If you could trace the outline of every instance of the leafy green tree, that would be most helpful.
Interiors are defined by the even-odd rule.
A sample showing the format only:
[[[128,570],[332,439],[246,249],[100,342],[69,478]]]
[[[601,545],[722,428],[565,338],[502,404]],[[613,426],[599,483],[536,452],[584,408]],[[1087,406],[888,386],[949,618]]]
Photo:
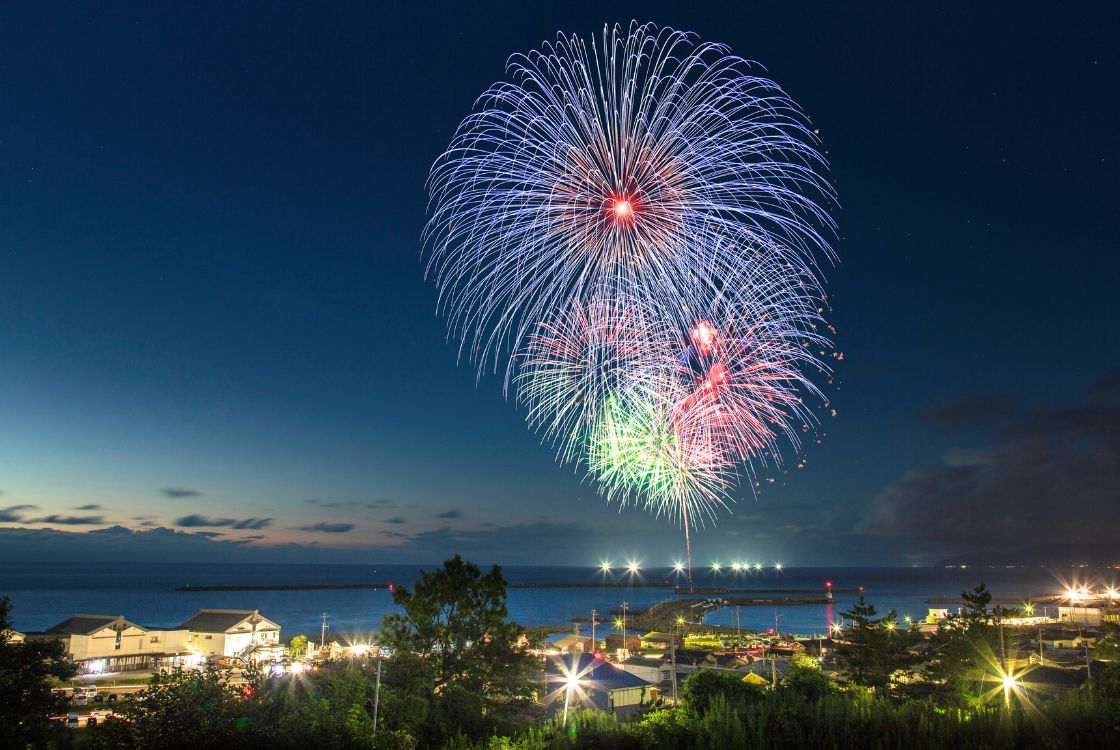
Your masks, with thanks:
[[[306,653],[309,639],[306,635],[301,634],[295,636],[290,640],[288,650],[290,655],[295,658],[303,657]]]
[[[877,617],[877,609],[861,595],[851,610],[841,613],[851,624],[844,630],[842,638],[836,649],[837,660],[844,669],[849,683],[884,693],[890,690],[892,675],[908,669],[912,660],[910,649],[915,639],[911,632],[898,626],[897,612],[890,610],[884,617]]]
[[[257,734],[258,723],[239,721],[251,712],[260,699],[260,680],[255,678],[243,689],[229,684],[229,671],[210,667],[201,671],[176,669],[153,675],[148,687],[119,708],[124,720],[111,718],[98,730],[102,737],[112,737],[115,745],[122,748],[165,748],[173,750],[244,747],[249,735]]]
[[[707,713],[718,697],[734,704],[748,703],[759,700],[764,696],[764,688],[745,682],[741,674],[702,669],[689,676],[680,690],[681,701],[689,710],[701,715]]]
[[[0,602],[0,736],[13,747],[45,745],[50,732],[49,717],[63,711],[67,705],[65,699],[51,690],[53,680],[65,680],[74,676],[77,668],[68,660],[63,642],[56,640],[37,640],[18,643],[13,640],[10,621],[11,604],[8,597],[1,597]]]
[[[478,566],[464,561],[457,554],[436,571],[421,571],[421,580],[411,589],[400,587],[393,592],[394,601],[404,613],[385,615],[382,627],[383,641],[396,651],[415,653],[430,662],[436,692],[453,685],[485,696],[490,703],[529,698],[533,689],[531,675],[540,669],[540,662],[526,651],[521,626],[507,619],[506,583],[497,565],[483,576]]]
[[[379,728],[404,732],[417,738],[424,735],[432,712],[434,700],[434,682],[431,665],[424,657],[402,650],[383,662],[379,715]]]
[[[926,672],[929,678],[939,686],[941,700],[952,705],[972,705],[990,689],[994,675],[998,674],[1000,663],[997,627],[989,610],[992,597],[982,581],[975,589],[961,593],[962,605],[960,613],[952,615],[941,622],[930,640],[930,658]]]
[[[1101,627],[1102,635],[1096,646],[1096,655],[1098,659],[1113,662],[1120,662],[1120,623],[1114,622],[1102,622]],[[1120,667],[1120,665],[1114,665],[1113,668]]]
[[[795,693],[811,701],[816,701],[828,695],[836,693],[838,688],[831,678],[824,674],[818,659],[806,654],[795,654],[791,659],[791,668],[780,684],[783,691]]]

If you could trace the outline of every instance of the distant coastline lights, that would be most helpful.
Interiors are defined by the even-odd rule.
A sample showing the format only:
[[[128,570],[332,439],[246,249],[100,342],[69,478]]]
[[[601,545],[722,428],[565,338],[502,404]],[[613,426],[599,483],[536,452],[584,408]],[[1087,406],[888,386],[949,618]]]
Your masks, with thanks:
[[[735,561],[725,564],[719,561],[713,561],[708,568],[714,574],[733,573],[737,574],[754,572],[759,573],[769,570],[781,573],[784,569],[784,564],[779,561],[767,566],[760,562]],[[605,575],[613,574],[616,570],[625,575],[632,577],[639,575],[643,569],[642,562],[631,559],[618,566],[608,560],[601,560],[598,565],[599,572]],[[672,573],[679,575],[685,573],[686,567],[684,561],[676,560],[667,566]]]

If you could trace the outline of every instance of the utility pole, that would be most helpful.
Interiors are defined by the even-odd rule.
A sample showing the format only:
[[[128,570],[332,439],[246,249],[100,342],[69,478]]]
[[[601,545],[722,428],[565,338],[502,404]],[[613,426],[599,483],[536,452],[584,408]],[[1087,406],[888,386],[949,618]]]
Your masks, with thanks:
[[[376,731],[377,727],[379,704],[379,694],[381,677],[382,661],[382,655],[379,645],[377,657],[377,665],[375,687],[375,701],[373,713],[373,721],[374,731]]]
[[[676,619],[671,620],[671,636],[670,640],[671,660],[671,676],[674,705],[678,705],[677,675],[675,653],[676,655],[676,639],[675,637],[677,625]]]
[[[627,639],[626,616],[628,605],[627,601],[623,601],[621,606],[622,612],[622,646],[623,650],[627,650]]]
[[[1040,666],[1044,665],[1043,645],[1042,634],[1042,630],[1039,626],[1038,632],[1039,652]]]
[[[1092,683],[1091,661],[1088,641],[1084,637],[1080,626],[1078,629],[1079,636],[1082,640],[1082,644],[1085,651],[1085,656],[1087,671],[1087,681],[1086,685],[1090,686],[1090,690]]]
[[[1002,671],[1004,675],[1008,674],[1007,669],[1005,644],[1004,635],[1004,626],[1001,607],[997,607],[996,611],[997,615],[999,630],[1000,662]]]
[[[741,636],[740,613],[740,606],[736,604],[736,621],[737,639],[741,641]]]
[[[776,654],[774,650],[774,641],[771,644],[771,665],[772,687],[776,687]],[[774,631],[775,643],[778,637],[778,614],[776,608],[774,611]]]
[[[597,610],[592,608],[591,613],[591,633],[593,654],[598,651],[598,643],[596,639],[596,628],[597,620],[596,622]]]
[[[321,636],[320,645],[320,650],[325,649],[325,635],[326,631],[329,627],[327,623],[328,615],[325,611],[322,614]]]

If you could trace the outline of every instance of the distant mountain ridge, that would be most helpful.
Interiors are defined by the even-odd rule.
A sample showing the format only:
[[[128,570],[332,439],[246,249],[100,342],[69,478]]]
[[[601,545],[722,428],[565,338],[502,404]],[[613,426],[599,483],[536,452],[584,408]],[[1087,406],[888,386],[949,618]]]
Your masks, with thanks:
[[[1014,551],[988,551],[965,554],[947,558],[938,563],[938,567],[977,566],[1041,566],[1057,568],[1080,567],[1111,567],[1120,566],[1120,542],[1113,544],[1059,544],[1030,546]]]

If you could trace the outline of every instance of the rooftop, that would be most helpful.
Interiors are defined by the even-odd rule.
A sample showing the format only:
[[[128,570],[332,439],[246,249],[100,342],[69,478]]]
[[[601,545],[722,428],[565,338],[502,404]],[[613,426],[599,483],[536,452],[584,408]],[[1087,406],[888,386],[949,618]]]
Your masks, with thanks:
[[[549,660],[545,678],[547,682],[566,681],[569,674],[576,674],[584,687],[612,690],[651,685],[652,683],[638,677],[611,663],[588,654],[578,654],[572,656]]]
[[[260,615],[258,610],[202,609],[192,617],[180,625],[178,629],[187,629],[197,632],[224,633],[232,629],[243,622],[252,618],[256,618],[255,622],[266,622],[278,628],[276,624]]]
[[[83,614],[79,613],[47,629],[45,633],[55,635],[90,635],[105,628],[116,626],[122,629],[126,627],[133,627],[143,630],[145,629],[124,619],[123,615],[113,616],[109,615]]]

